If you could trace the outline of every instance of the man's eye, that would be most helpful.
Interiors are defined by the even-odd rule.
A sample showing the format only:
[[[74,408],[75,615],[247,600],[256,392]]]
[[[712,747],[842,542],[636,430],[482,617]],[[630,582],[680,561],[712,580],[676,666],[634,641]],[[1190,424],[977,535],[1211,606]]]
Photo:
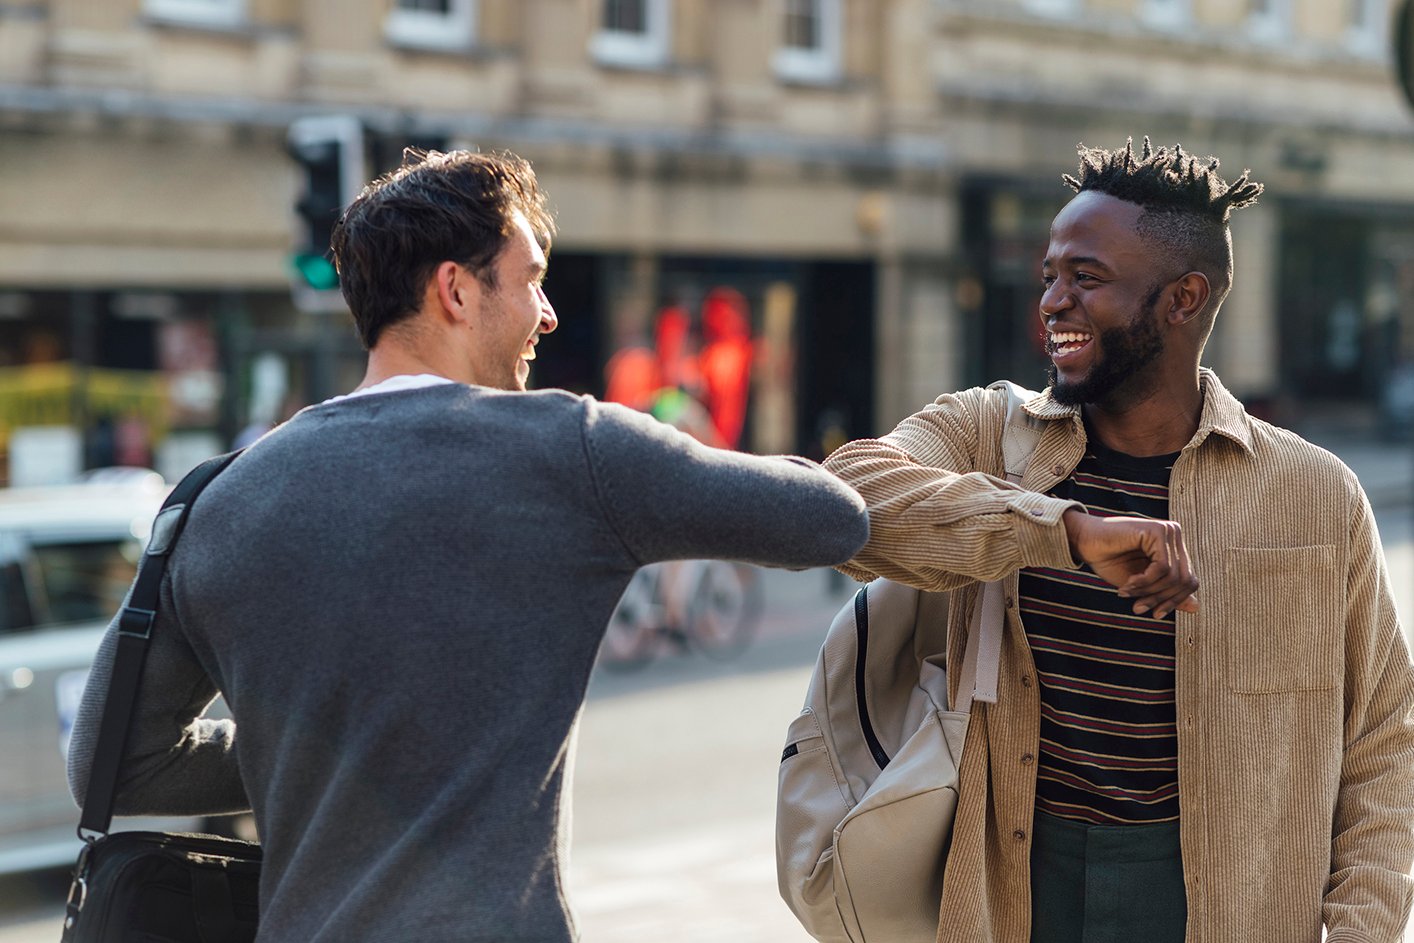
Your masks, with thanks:
[[[1042,286],[1045,288],[1049,288],[1056,280],[1055,276],[1051,275],[1043,275],[1041,279]]]

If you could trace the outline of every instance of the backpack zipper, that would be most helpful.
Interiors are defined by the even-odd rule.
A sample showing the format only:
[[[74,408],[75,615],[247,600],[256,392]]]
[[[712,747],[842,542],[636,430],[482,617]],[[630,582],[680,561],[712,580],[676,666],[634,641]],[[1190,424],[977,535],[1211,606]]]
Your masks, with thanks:
[[[870,721],[865,695],[865,683],[869,621],[867,601],[867,587],[862,587],[855,597],[855,611],[857,638],[857,656],[855,669],[856,699],[862,733],[873,758],[881,771],[889,764],[890,758],[877,737]]]

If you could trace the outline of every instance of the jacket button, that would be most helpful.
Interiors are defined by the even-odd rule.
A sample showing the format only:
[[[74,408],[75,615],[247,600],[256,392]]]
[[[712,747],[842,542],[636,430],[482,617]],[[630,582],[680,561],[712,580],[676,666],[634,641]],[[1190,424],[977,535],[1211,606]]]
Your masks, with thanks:
[[[1005,602],[1005,607],[1009,609],[1014,608],[1015,604],[1015,599],[1011,596],[1007,596]]]
[[[1035,758],[1033,754],[1028,752],[1022,755],[1021,762],[1024,765],[1031,765],[1034,761]]]
[[[1020,829],[1018,829],[1013,832],[1013,838],[1019,842],[1024,842],[1026,839],[1026,832]]]
[[[1020,679],[1022,686],[1029,689],[1032,685],[1032,680],[1030,674],[1023,674]]]
[[[1052,474],[1058,477],[1062,475],[1064,470],[1062,465],[1058,464],[1052,468]]]

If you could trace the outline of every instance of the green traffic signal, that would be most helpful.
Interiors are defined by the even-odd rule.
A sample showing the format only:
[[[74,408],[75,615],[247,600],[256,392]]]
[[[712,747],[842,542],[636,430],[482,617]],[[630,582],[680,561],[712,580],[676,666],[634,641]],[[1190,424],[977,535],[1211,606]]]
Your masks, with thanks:
[[[333,263],[323,255],[305,254],[298,254],[292,257],[292,264],[296,272],[307,285],[313,289],[323,291],[337,289],[339,285],[339,278]]]

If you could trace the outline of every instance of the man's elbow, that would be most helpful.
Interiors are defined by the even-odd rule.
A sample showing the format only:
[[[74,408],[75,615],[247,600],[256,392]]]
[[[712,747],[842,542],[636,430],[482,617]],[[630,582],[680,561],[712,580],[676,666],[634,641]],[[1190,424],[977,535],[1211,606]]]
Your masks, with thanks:
[[[826,564],[833,566],[845,563],[853,558],[864,546],[869,538],[870,530],[869,514],[862,498],[850,488],[848,494],[848,505],[843,508],[840,520],[830,529],[834,539],[831,549],[831,558]]]
[[[815,479],[816,488],[789,498],[789,504],[779,509],[778,523],[769,528],[780,555],[778,559],[763,558],[760,562],[789,569],[805,569],[839,565],[853,558],[867,542],[869,535],[869,515],[862,498],[848,486],[833,478]]]

